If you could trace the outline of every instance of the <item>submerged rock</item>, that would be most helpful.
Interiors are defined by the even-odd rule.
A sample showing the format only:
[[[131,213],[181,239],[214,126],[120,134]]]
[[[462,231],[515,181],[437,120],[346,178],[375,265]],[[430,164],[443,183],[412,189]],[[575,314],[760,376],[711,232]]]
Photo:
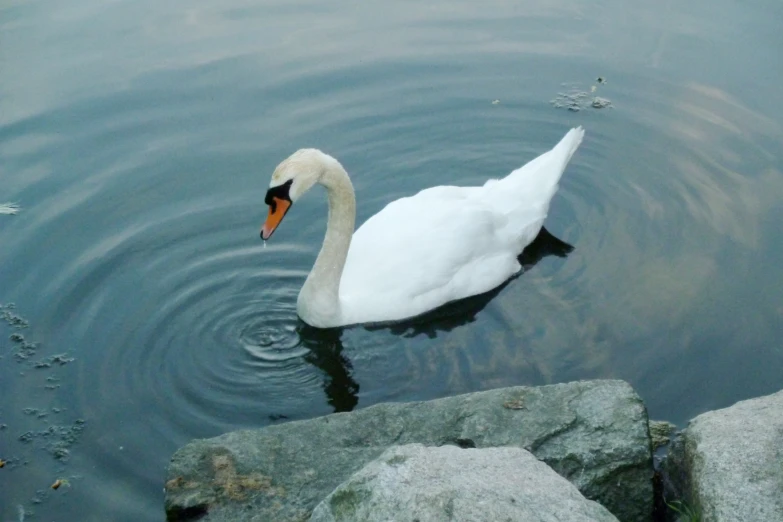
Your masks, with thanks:
[[[691,420],[686,430],[674,442],[664,465],[672,496],[684,499],[686,504],[700,511],[702,522],[734,522],[783,521],[783,390],[773,395],[740,402],[728,408],[705,413]]]
[[[339,486],[314,509],[310,522],[384,522],[392,520],[409,521],[467,521],[542,522],[554,520],[566,520],[570,522],[617,522],[616,518],[600,504],[586,499],[574,486],[528,452],[520,448],[461,449],[454,446],[429,447],[413,444],[389,449]]]
[[[652,506],[652,461],[646,411],[642,401],[627,383],[620,381],[587,381],[539,387],[513,387],[423,402],[381,404],[350,413],[339,413],[310,420],[285,423],[260,429],[232,432],[215,438],[191,442],[174,454],[168,471],[165,506],[170,520],[233,521],[253,520],[306,521],[316,505],[353,474],[378,457],[389,447],[414,443],[435,446],[453,445],[465,448],[517,447],[526,449],[577,487],[587,498],[598,501],[624,522],[648,521]]]

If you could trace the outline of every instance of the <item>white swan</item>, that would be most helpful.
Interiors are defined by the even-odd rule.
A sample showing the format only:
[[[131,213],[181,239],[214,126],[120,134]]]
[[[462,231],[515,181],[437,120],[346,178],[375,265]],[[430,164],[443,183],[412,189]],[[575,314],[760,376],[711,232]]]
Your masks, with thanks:
[[[570,130],[555,147],[500,180],[490,180],[480,187],[437,186],[392,202],[354,231],[356,205],[353,187],[347,173],[336,159],[316,149],[301,149],[279,164],[273,174],[265,201],[269,206],[268,216],[261,230],[261,239],[269,239],[292,204],[317,182],[326,188],[329,208],[325,240],[316,261],[299,294],[296,311],[307,324],[322,328],[364,323],[395,321],[417,316],[451,301],[488,292],[522,270],[517,257],[536,236],[542,226],[563,171],[582,140],[585,131],[579,127]]]

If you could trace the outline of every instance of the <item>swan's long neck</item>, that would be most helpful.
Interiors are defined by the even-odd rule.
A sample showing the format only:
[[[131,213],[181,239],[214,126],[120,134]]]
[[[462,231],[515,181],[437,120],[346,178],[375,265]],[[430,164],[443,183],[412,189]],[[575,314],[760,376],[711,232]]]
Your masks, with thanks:
[[[322,247],[313,267],[299,295],[298,302],[299,315],[311,325],[325,327],[334,326],[340,322],[340,307],[339,292],[340,282],[354,230],[356,207],[354,191],[347,173],[337,161],[330,158],[319,181],[326,189],[328,198],[328,216],[326,232]]]

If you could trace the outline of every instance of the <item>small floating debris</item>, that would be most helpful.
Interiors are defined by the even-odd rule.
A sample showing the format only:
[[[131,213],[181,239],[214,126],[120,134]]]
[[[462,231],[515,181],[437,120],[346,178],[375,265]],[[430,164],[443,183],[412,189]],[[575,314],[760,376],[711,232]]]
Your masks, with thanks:
[[[33,404],[27,407],[20,408],[22,414],[27,417],[14,435],[22,456],[4,454],[0,462],[0,467],[6,473],[20,466],[26,466],[33,459],[28,459],[28,454],[45,452],[62,468],[67,466],[75,447],[81,439],[86,423],[84,419],[66,420],[66,409],[59,407],[37,407]],[[12,355],[20,365],[19,375],[26,375],[27,371],[36,368],[44,368],[49,370],[34,370],[43,373],[45,390],[56,390],[60,388],[60,378],[49,373],[56,373],[56,368],[67,365],[75,360],[69,352],[57,353],[45,356],[41,353],[39,344],[31,341],[29,331],[30,324],[25,318],[18,314],[14,303],[0,303],[0,347],[8,348],[8,355]],[[57,490],[64,486],[70,486],[68,479],[56,477],[50,486],[39,490],[26,503],[18,505],[20,522],[35,516],[32,507],[46,502],[54,495],[53,490]],[[0,207],[0,213],[17,213],[19,206],[6,204]],[[9,425],[0,422],[0,433],[8,438]],[[56,424],[50,422],[56,415],[60,423]]]
[[[612,102],[606,98],[598,97],[594,97],[592,102],[591,107],[598,109],[609,108],[607,107],[612,107]]]
[[[612,108],[613,104],[609,99],[595,95],[599,86],[608,83],[604,77],[599,76],[596,80],[597,84],[592,85],[589,90],[585,90],[574,84],[562,84],[571,88],[567,91],[559,92],[556,98],[549,102],[556,108],[563,108],[573,112],[577,112],[589,108],[597,109]]]
[[[14,203],[2,203],[0,206],[0,214],[11,215],[15,215],[21,210],[20,206]]]
[[[47,449],[55,459],[59,461],[67,461],[70,456],[70,451],[60,443],[54,445],[50,448]]]
[[[58,426],[52,425],[45,429],[37,431],[27,431],[18,436],[18,441],[26,444],[30,444],[36,440],[40,440],[45,442],[44,448],[54,459],[64,462],[68,460],[70,456],[70,448],[78,442],[85,427],[86,422],[82,419],[76,419],[71,426],[63,425]]]
[[[585,91],[576,89],[565,92],[559,92],[556,98],[549,102],[556,108],[563,108],[573,112],[578,112],[587,106],[587,98],[589,97],[589,93]]]
[[[44,418],[48,416],[48,412],[43,411],[37,408],[24,408],[22,411],[23,414],[30,416],[35,416],[35,417],[40,419]]]
[[[40,369],[43,368],[49,368],[56,364],[63,366],[75,360],[75,358],[69,357],[65,354],[57,354],[59,355],[54,355],[36,362],[33,367]]]
[[[67,479],[58,479],[51,485],[51,489],[57,490],[58,489],[62,486],[70,486],[70,484]]]
[[[4,305],[0,302],[0,318],[10,326],[19,329],[28,327],[29,323],[23,318],[12,311],[15,310],[15,303],[9,303]]]

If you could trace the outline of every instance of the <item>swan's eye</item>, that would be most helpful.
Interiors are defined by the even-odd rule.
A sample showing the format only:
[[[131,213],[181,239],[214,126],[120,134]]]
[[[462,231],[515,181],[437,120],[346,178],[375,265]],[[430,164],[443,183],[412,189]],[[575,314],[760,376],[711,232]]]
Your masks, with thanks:
[[[285,200],[290,202],[291,201],[289,193],[290,187],[292,186],[293,180],[289,180],[280,185],[271,188],[267,191],[264,202],[270,207],[273,212],[276,210],[276,205],[275,198]]]

